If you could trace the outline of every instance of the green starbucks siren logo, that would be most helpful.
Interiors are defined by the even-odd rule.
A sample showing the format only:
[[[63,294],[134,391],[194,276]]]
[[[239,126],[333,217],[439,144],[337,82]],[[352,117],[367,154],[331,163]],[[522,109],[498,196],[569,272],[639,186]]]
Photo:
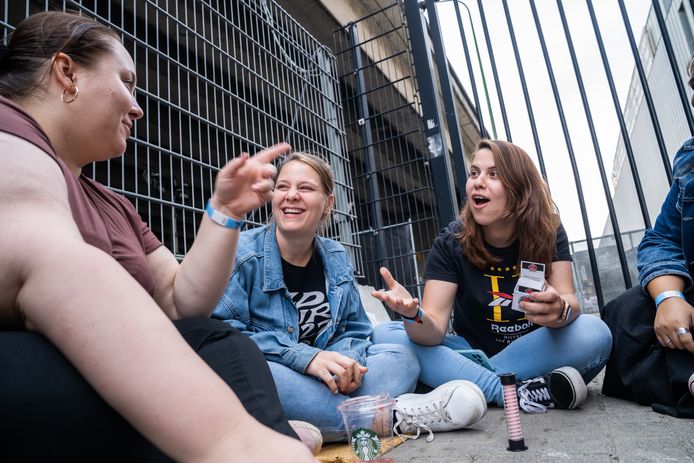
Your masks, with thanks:
[[[381,448],[381,442],[377,434],[373,430],[362,428],[357,428],[352,434],[351,446],[354,453],[361,461],[369,461],[375,459],[379,456]]]

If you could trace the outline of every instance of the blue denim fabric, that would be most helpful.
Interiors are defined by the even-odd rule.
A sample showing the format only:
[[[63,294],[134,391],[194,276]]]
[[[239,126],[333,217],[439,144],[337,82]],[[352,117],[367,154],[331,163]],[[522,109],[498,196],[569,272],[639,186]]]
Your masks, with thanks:
[[[288,419],[310,422],[321,430],[324,442],[342,441],[346,438],[344,423],[337,406],[351,396],[373,395],[386,392],[393,398],[414,390],[419,372],[419,366],[415,354],[404,346],[389,344],[379,344],[368,347],[365,365],[370,368],[363,378],[362,386],[349,395],[334,394],[322,383],[312,376],[305,375],[277,363],[268,362],[274,379],[280,399]]]
[[[687,286],[691,285],[694,271],[694,137],[684,143],[676,155],[673,164],[673,184],[664,202],[660,213],[652,229],[647,230],[638,248],[637,261],[640,283],[644,288],[653,279],[662,275],[678,275],[682,277],[688,282]]]
[[[275,225],[271,224],[241,233],[236,255],[236,262],[228,285],[212,316],[222,320],[248,335],[259,347],[268,361],[279,363],[303,374],[310,361],[322,350],[336,351],[355,360],[364,365],[366,361],[366,352],[371,343],[368,339],[371,332],[371,325],[361,302],[354,278],[353,268],[343,247],[335,241],[316,236],[316,247],[325,267],[328,299],[332,319],[318,336],[313,347],[297,341],[299,335],[298,312],[291,300],[284,282],[279,248],[275,235]]]
[[[557,368],[568,366],[575,368],[587,383],[597,375],[607,362],[611,349],[612,339],[611,334],[606,324],[596,316],[588,315],[581,315],[570,324],[562,328],[550,328],[542,327],[517,339],[489,360],[495,371],[491,371],[458,353],[454,350],[471,349],[470,345],[463,337],[455,335],[447,335],[439,346],[422,346],[410,340],[401,322],[394,322],[378,325],[371,336],[374,343],[393,343],[403,345],[413,350],[419,360],[421,371],[419,380],[431,387],[436,387],[451,380],[462,379],[471,381],[478,385],[483,392],[487,401],[503,408],[503,394],[498,374],[511,372],[516,374],[517,380],[525,380],[544,375]]]

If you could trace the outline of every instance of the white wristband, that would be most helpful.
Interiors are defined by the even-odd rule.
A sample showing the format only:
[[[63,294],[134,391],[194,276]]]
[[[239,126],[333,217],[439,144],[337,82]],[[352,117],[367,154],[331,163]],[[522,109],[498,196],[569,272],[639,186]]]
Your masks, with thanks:
[[[245,225],[245,220],[237,220],[231,217],[225,215],[216,209],[212,206],[211,201],[208,201],[206,208],[206,212],[212,221],[226,228],[231,229],[237,229]]]
[[[666,290],[668,291],[664,291],[657,295],[655,299],[655,303],[656,309],[665,299],[673,297],[678,297],[682,299],[686,299],[685,298],[682,292],[674,290]]]

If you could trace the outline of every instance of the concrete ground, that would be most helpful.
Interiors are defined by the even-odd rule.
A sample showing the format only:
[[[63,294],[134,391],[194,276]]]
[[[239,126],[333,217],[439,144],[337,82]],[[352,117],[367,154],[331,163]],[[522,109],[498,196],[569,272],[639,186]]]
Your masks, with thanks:
[[[397,463],[533,462],[694,462],[694,420],[679,419],[653,412],[650,408],[631,402],[606,397],[600,394],[603,373],[588,385],[589,393],[587,400],[579,410],[550,410],[545,414],[527,414],[521,411],[521,423],[527,451],[514,453],[507,451],[507,435],[506,422],[503,409],[490,407],[485,417],[472,427],[457,432],[437,433],[433,442],[427,444],[425,435],[416,440],[410,440],[390,451],[383,457],[395,459]],[[359,286],[362,302],[373,324],[389,320],[382,304],[369,294],[373,288]],[[345,461],[338,458],[325,461],[338,462]]]
[[[527,414],[521,411],[521,422],[527,451],[514,453],[507,451],[507,431],[503,409],[492,407],[480,422],[467,429],[446,433],[437,433],[433,442],[427,443],[424,437],[404,443],[385,455],[399,463],[417,463],[434,462],[438,463],[489,462],[694,462],[694,420],[679,419],[655,413],[649,408],[634,403],[606,397],[600,394],[602,374],[589,385],[589,395],[585,404],[578,410],[550,410],[545,414]]]

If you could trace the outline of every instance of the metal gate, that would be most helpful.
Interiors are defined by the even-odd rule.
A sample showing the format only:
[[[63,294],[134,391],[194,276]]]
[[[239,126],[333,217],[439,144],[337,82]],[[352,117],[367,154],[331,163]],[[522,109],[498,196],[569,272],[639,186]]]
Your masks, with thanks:
[[[18,22],[30,14],[47,9],[70,9],[103,22],[121,35],[123,43],[135,61],[138,77],[137,99],[146,116],[136,124],[125,155],[120,158],[88,167],[83,172],[132,200],[153,231],[178,258],[183,258],[193,241],[205,203],[211,194],[216,173],[225,162],[243,152],[254,152],[280,141],[289,141],[295,150],[309,151],[321,156],[331,164],[336,174],[335,208],[327,234],[346,246],[358,270],[362,266],[355,234],[352,185],[344,144],[342,113],[334,56],[272,0],[207,1],[193,0],[150,0],[76,1],[0,0],[0,30],[4,40]],[[250,225],[268,221],[269,210],[266,206],[249,217]]]
[[[419,2],[404,2],[411,30],[423,23],[421,35],[430,39],[435,55],[431,65],[424,60],[415,61],[417,76],[426,76],[435,65],[438,76],[432,96],[446,115],[450,142],[441,148],[455,159],[464,159],[464,151],[457,145],[461,123],[450,98],[455,86],[450,76],[458,72],[472,96],[481,134],[513,141],[524,139],[522,146],[537,159],[538,166],[555,193],[569,189],[575,190],[576,208],[559,210],[565,220],[580,216],[585,238],[572,243],[577,290],[586,311],[595,311],[626,288],[636,284],[635,249],[644,229],[651,226],[672,180],[671,161],[679,144],[694,134],[694,121],[685,84],[688,79],[686,66],[694,50],[694,3],[690,0],[615,1],[611,2],[544,0],[510,1],[506,0],[448,1],[427,0]],[[619,55],[628,55],[633,71],[625,99],[616,89],[627,78],[616,79],[615,49]],[[588,204],[606,204],[605,220],[597,234],[591,226]],[[616,148],[602,142],[600,121],[608,114],[617,134]],[[413,41],[415,56],[430,52],[426,40]],[[644,12],[643,28],[631,25],[639,4]],[[508,113],[518,109],[524,122],[514,124]],[[604,159],[608,150],[615,150],[611,172]],[[454,70],[448,60],[464,55],[465,61]],[[591,91],[596,87],[604,88],[600,100],[591,99]],[[578,56],[577,47],[590,43],[588,55]],[[600,183],[588,189],[589,177],[600,178]],[[560,134],[548,147],[548,133]],[[445,25],[447,18],[456,18],[455,26]],[[568,165],[560,172],[556,166],[562,162]],[[448,56],[443,43],[448,41]],[[574,93],[565,91],[569,84]],[[465,176],[458,175],[458,185]],[[518,98],[509,105],[510,97]],[[594,163],[593,171],[585,170]]]
[[[136,63],[141,84],[136,95],[147,116],[137,124],[125,157],[89,168],[87,173],[130,198],[164,243],[182,259],[193,240],[203,206],[211,192],[215,173],[225,161],[243,151],[253,151],[285,139],[297,149],[315,152],[329,160],[337,174],[336,211],[327,234],[345,244],[364,282],[379,287],[378,267],[386,264],[411,291],[418,293],[427,252],[440,226],[453,216],[464,200],[465,160],[480,133],[515,141],[527,138],[522,146],[534,156],[553,189],[575,190],[576,206],[560,211],[563,217],[579,216],[586,239],[573,242],[577,287],[586,309],[595,311],[614,295],[635,284],[633,256],[641,232],[652,224],[670,179],[670,159],[679,143],[694,132],[694,123],[685,86],[686,64],[694,49],[693,0],[617,0],[609,2],[546,0],[408,1],[364,1],[372,13],[335,31],[332,53],[272,0],[144,0],[82,1],[0,0],[0,31],[7,34],[18,21],[32,12],[50,8],[71,8],[98,19],[118,31]],[[616,31],[624,44],[618,53],[631,56],[633,71],[626,99],[616,91],[615,67],[604,36]],[[617,148],[600,143],[598,116],[609,113],[616,122]],[[588,205],[599,202],[608,208],[603,229],[590,225]],[[649,9],[643,30],[634,30],[632,6],[645,1]],[[551,118],[560,141],[548,147],[544,137],[549,131],[539,112],[551,108]],[[597,76],[606,96],[595,106],[584,79]],[[454,69],[446,59],[445,41],[459,36],[453,56],[466,58],[463,65]],[[576,50],[578,42],[592,42],[594,63],[586,67]],[[566,101],[559,74],[570,77],[577,96]],[[570,115],[579,114],[587,141],[578,141]],[[525,124],[515,125],[509,107],[522,108]],[[261,209],[250,218],[255,225],[267,221],[269,210]],[[586,27],[575,29],[572,19],[583,14]],[[603,23],[609,9],[618,21],[606,27]],[[612,169],[603,161],[610,149],[615,151]],[[587,177],[600,178],[597,188],[586,188]],[[457,26],[446,30],[446,19],[455,17]],[[554,166],[562,159],[568,167],[559,173]],[[583,164],[595,163],[595,170],[586,175]],[[528,44],[520,39],[527,32],[534,37]],[[538,104],[538,88],[546,92]],[[527,58],[533,52],[541,58],[533,61]],[[541,73],[542,83],[533,80]]]
[[[417,81],[413,76],[412,57],[409,34],[399,2],[395,2],[371,14],[353,22],[335,32],[335,49],[342,86],[346,136],[355,188],[356,212],[361,243],[366,282],[378,288],[383,284],[377,269],[381,266],[388,266],[398,280],[414,294],[421,294],[422,274],[428,251],[438,231],[437,208],[429,167],[429,158],[421,115]]]

